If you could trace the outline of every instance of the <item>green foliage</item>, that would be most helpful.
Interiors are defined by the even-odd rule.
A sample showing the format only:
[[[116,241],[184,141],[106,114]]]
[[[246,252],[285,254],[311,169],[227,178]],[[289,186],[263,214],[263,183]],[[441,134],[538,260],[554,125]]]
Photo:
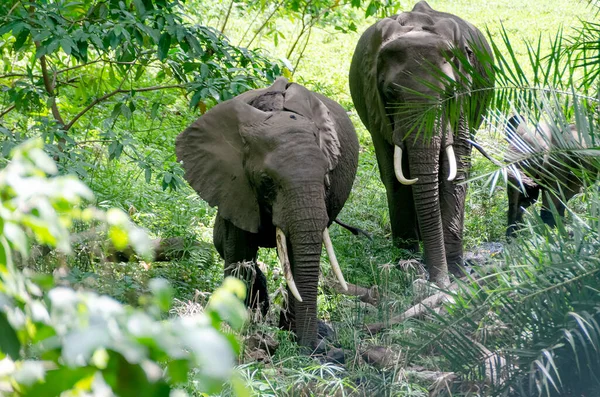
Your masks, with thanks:
[[[0,53],[4,66],[0,76],[0,119],[7,120],[0,130],[4,156],[18,142],[32,136],[42,136],[50,153],[69,171],[85,176],[94,152],[86,147],[90,142],[106,146],[110,160],[126,156],[143,170],[148,181],[157,173],[163,188],[175,189],[182,185],[181,173],[172,155],[162,159],[152,158],[151,151],[145,150],[132,126],[136,123],[164,119],[164,112],[175,101],[186,95],[189,106],[202,112],[214,104],[275,79],[282,72],[280,67],[259,53],[231,45],[224,36],[205,26],[190,24],[185,19],[180,1],[154,1],[144,0],[110,1],[88,0],[79,2],[51,1],[28,3],[15,0],[0,4]],[[86,122],[88,127],[77,128]]]
[[[166,280],[156,278],[149,283],[151,294],[142,298],[143,310],[125,306],[109,297],[56,285],[52,277],[18,270],[13,262],[14,250],[26,258],[32,240],[70,252],[69,227],[75,219],[105,225],[107,236],[117,248],[132,245],[142,257],[150,254],[150,244],[144,232],[131,224],[124,213],[115,209],[103,212],[91,207],[82,209],[82,200],[92,198],[91,192],[85,185],[71,176],[47,177],[57,173],[55,164],[42,150],[41,140],[27,142],[16,149],[12,160],[0,173],[0,367],[0,391],[5,395],[34,396],[59,396],[68,391],[72,393],[105,393],[108,389],[120,396],[146,395],[151,396],[169,396],[174,389],[185,385],[190,379],[190,369],[199,391],[216,393],[232,375],[232,370],[239,348],[234,338],[221,332],[221,325],[225,322],[238,331],[245,322],[246,310],[241,300],[245,294],[245,287],[239,280],[229,279],[213,295],[203,314],[192,317],[163,320],[164,314],[170,310],[174,292]]]
[[[506,118],[501,112],[518,112],[527,120],[546,122],[553,132],[552,142],[546,140],[547,149],[524,148],[531,151],[520,160],[530,165],[547,165],[540,175],[529,175],[549,193],[565,200],[563,193],[566,186],[558,184],[560,177],[559,169],[578,177],[584,186],[580,207],[577,212],[567,203],[567,218],[562,220],[555,208],[551,208],[558,227],[550,230],[536,213],[529,214],[518,238],[506,245],[502,263],[477,271],[473,278],[460,284],[453,303],[446,305],[447,316],[433,313],[415,328],[418,339],[413,356],[433,348],[445,358],[447,368],[462,374],[462,384],[485,390],[485,395],[570,396],[593,395],[600,389],[600,358],[598,346],[600,331],[600,285],[598,253],[600,242],[598,238],[600,198],[596,180],[600,171],[598,140],[597,98],[586,95],[597,90],[597,80],[592,82],[589,75],[597,68],[595,53],[570,52],[585,47],[584,43],[566,43],[563,32],[559,31],[551,41],[549,54],[542,51],[541,40],[534,45],[528,45],[528,63],[518,58],[507,32],[503,29],[500,40],[492,43],[497,61],[497,74],[500,86],[494,102],[498,112],[489,117],[491,128],[500,131],[504,129]],[[514,163],[481,172],[479,177],[486,177],[491,192],[506,177],[506,172]],[[579,146],[566,137],[571,135],[569,122],[577,126]],[[501,155],[501,146],[490,150],[495,155]],[[533,70],[532,76],[524,70]],[[593,25],[584,23],[586,29]]]

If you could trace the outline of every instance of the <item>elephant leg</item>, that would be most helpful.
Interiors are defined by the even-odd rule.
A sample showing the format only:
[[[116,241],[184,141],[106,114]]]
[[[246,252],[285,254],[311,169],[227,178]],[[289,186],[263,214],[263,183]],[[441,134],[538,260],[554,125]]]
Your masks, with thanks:
[[[373,141],[381,179],[386,189],[393,242],[397,247],[406,249],[412,252],[418,252],[419,248],[419,239],[418,226],[413,196],[412,187],[403,185],[399,183],[395,175],[393,159],[394,153],[394,147],[377,135],[372,135]],[[406,176],[410,179],[408,157],[404,156],[402,166]]]
[[[224,276],[234,276],[242,280],[246,283],[248,290],[245,303],[249,307],[254,309],[259,308],[263,316],[267,314],[269,306],[268,296],[267,281],[265,276],[256,264],[257,252],[258,252],[257,235],[250,233],[238,228],[228,221],[217,215],[213,232],[213,238],[216,249],[224,260],[225,263]]]
[[[523,216],[525,209],[534,204],[537,200],[539,196],[540,188],[539,186],[525,186],[524,191],[522,191],[518,181],[514,178],[510,178],[507,185],[508,207],[507,229],[506,234],[507,238],[513,237],[520,227],[519,225],[523,223]]]
[[[449,163],[446,151],[442,151],[440,166],[440,203],[442,219],[446,257],[449,272],[458,277],[464,275],[463,256],[463,237],[464,221],[465,203],[467,192],[467,185],[465,182],[468,177],[468,171],[471,165],[471,145],[467,143],[464,139],[456,139],[453,145],[456,158],[457,169],[457,173],[454,181],[448,181],[449,169]]]
[[[566,187],[563,193],[564,197],[560,197],[556,196],[553,192],[549,192],[545,191],[542,198],[542,208],[540,212],[540,216],[544,223],[553,228],[556,227],[556,221],[551,210],[551,204],[555,207],[558,214],[561,218],[564,218],[566,208],[565,203],[569,200],[576,194],[576,189],[572,186],[566,186]]]

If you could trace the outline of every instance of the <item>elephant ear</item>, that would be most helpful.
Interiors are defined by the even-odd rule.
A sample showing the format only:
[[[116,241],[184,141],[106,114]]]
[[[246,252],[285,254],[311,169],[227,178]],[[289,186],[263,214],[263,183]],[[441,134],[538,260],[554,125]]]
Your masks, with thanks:
[[[243,166],[243,141],[239,130],[264,122],[270,115],[234,98],[215,106],[191,125],[176,138],[176,154],[184,169],[184,177],[196,192],[211,206],[218,206],[219,214],[239,228],[254,233],[258,232],[260,220],[259,206],[254,192],[245,174]]]
[[[349,83],[353,101],[361,120],[367,129],[372,133],[376,132],[390,144],[393,144],[391,123],[386,112],[386,106],[379,90],[378,65],[379,52],[385,43],[402,34],[404,29],[412,29],[412,27],[402,25],[396,20],[401,18],[402,14],[389,18],[385,18],[368,28],[358,41],[351,63]]]
[[[328,161],[328,171],[334,170],[337,165],[340,154],[340,146],[338,134],[335,128],[335,123],[328,109],[323,102],[314,95],[311,91],[300,85],[291,83],[285,92],[284,106],[284,110],[288,110],[303,116],[314,122],[319,131],[319,144]]]

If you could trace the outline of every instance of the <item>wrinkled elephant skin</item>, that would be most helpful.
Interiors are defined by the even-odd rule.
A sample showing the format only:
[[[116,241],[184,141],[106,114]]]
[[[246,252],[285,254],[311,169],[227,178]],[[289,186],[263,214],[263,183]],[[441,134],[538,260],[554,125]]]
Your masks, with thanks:
[[[597,166],[589,161],[570,155],[567,149],[583,149],[587,147],[584,139],[579,133],[575,124],[562,126],[549,124],[544,122],[538,124],[536,128],[529,128],[523,117],[515,115],[510,118],[506,127],[506,138],[510,145],[505,157],[505,162],[516,164],[518,169],[531,179],[525,184],[522,177],[517,178],[513,173],[509,174],[507,186],[508,208],[507,214],[508,219],[506,234],[507,238],[513,238],[523,220],[524,210],[537,201],[540,192],[542,192],[542,207],[540,215],[544,223],[552,227],[556,227],[556,221],[551,211],[552,205],[556,208],[558,215],[563,217],[565,212],[565,203],[578,193],[583,185],[583,181],[571,170],[583,167],[589,170],[597,170]],[[556,191],[562,194],[556,195]]]
[[[313,348],[317,338],[317,292],[322,246],[328,226],[334,221],[349,195],[356,172],[358,160],[358,140],[354,129],[344,109],[332,100],[280,77],[271,87],[250,91],[215,106],[178,136],[176,142],[177,159],[182,162],[187,181],[209,205],[218,207],[214,230],[214,245],[225,262],[225,274],[230,275],[240,262],[256,262],[258,247],[277,247],[288,285],[288,312],[284,314],[287,322],[296,333],[299,344]],[[265,277],[258,266],[238,267],[238,276],[246,280],[250,288],[246,304],[260,308],[264,314],[268,308],[268,294]]]
[[[432,280],[441,285],[448,283],[448,269],[455,274],[462,273],[462,241],[467,172],[470,167],[471,147],[466,141],[479,126],[491,98],[494,83],[493,58],[490,47],[481,32],[470,23],[452,14],[435,11],[423,0],[414,6],[413,10],[382,19],[367,29],[358,42],[351,64],[349,81],[352,98],[358,114],[372,136],[381,178],[386,188],[393,239],[396,245],[417,251],[419,240],[423,242],[424,258]],[[417,122],[430,109],[438,109],[436,117],[427,123]],[[452,103],[460,103],[459,111],[450,111]]]

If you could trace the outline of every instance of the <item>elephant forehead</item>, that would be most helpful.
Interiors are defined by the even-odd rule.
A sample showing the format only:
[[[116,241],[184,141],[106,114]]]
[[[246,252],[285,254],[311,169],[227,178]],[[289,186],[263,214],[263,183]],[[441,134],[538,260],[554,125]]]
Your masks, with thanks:
[[[396,36],[387,41],[382,43],[381,52],[406,51],[424,51],[426,52],[433,51],[437,54],[441,51],[447,50],[453,48],[453,43],[446,38],[428,31],[413,31]]]
[[[394,18],[398,24],[412,26],[416,27],[429,26],[433,25],[435,22],[433,18],[429,15],[425,13],[419,12],[407,12],[399,14]]]
[[[393,17],[385,18],[379,22],[379,29],[381,32],[382,46],[391,41],[406,37],[409,38],[413,37],[416,40],[427,40],[432,41],[437,40],[441,41],[446,40],[451,42],[453,37],[453,32],[448,32],[440,28],[441,26],[454,25],[459,29],[455,22],[448,18],[439,18],[435,20],[428,15],[421,13],[410,12],[408,13],[403,13]]]
[[[293,112],[283,111],[274,112],[261,123],[242,126],[242,133],[246,133],[254,136],[258,135],[266,137],[270,136],[274,137],[283,134],[293,134],[302,136],[303,135],[314,137],[316,132],[316,127],[314,122],[303,116]]]

